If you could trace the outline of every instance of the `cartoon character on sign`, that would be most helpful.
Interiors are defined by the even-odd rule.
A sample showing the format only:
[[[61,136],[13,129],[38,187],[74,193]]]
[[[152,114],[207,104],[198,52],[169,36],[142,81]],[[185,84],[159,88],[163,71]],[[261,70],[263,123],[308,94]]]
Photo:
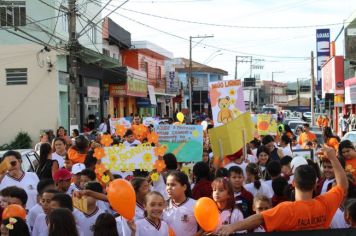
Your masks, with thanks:
[[[219,98],[218,101],[218,105],[220,109],[219,113],[218,114],[218,122],[221,123],[225,124],[233,120],[234,116],[233,112],[229,109],[231,103],[229,95],[224,98]]]

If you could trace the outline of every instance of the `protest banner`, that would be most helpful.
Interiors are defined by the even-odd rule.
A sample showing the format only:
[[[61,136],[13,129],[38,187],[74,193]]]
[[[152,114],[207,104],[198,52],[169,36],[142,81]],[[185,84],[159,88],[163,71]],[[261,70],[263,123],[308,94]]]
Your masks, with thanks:
[[[122,144],[116,146],[106,147],[104,148],[105,152],[105,156],[101,158],[101,163],[108,169],[112,171],[132,171],[136,169],[150,171],[154,169],[154,165],[157,158],[154,151],[159,147],[153,147],[149,144],[141,144],[135,147],[126,147]]]
[[[240,114],[245,112],[245,105],[243,95],[243,90],[238,80],[227,80],[223,81],[209,83],[209,93],[212,110],[213,118],[214,123],[215,127],[225,124],[237,118]]]
[[[142,124],[143,124],[147,127],[151,125],[155,126],[153,127],[157,127],[157,126],[159,123],[159,118],[147,117],[143,117],[143,119]]]
[[[254,125],[251,119],[251,114],[248,112],[242,114],[232,121],[227,124],[214,128],[208,130],[211,145],[214,155],[217,155],[221,157],[233,154],[239,150],[244,147],[245,144],[253,140],[254,136]]]
[[[258,135],[277,135],[278,126],[277,121],[272,115],[268,114],[258,114],[257,117],[257,125]]]
[[[156,131],[159,136],[159,143],[167,147],[167,152],[175,154],[179,162],[197,162],[202,160],[203,148],[203,127],[200,125],[158,125]]]

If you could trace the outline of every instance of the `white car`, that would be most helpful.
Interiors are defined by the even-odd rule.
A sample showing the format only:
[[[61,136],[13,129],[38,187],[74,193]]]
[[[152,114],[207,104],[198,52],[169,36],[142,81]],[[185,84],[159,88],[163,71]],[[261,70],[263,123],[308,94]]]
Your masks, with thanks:
[[[341,141],[348,140],[352,142],[355,147],[356,145],[356,131],[351,131],[345,134],[345,135],[341,140]]]
[[[304,126],[302,125],[308,123],[301,120],[297,120],[295,121],[290,121],[288,122],[288,126],[290,127],[293,132],[294,133],[295,133],[295,129],[299,126]]]

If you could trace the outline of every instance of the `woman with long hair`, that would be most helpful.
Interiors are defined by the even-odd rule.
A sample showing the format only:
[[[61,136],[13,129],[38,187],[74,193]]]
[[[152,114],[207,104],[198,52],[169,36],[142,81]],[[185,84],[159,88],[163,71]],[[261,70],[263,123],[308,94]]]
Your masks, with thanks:
[[[340,141],[340,138],[338,136],[334,135],[330,127],[325,127],[323,132],[324,142],[324,143],[330,147],[335,148],[333,149],[338,150]]]
[[[69,159],[74,163],[72,164],[80,163],[84,163],[87,153],[89,149],[89,140],[82,135],[79,136],[75,138],[75,145],[69,148],[68,153],[67,151]]]
[[[75,220],[71,211],[67,209],[63,208],[57,208],[59,209],[55,209],[50,213],[49,218],[49,223],[48,228],[49,236],[79,236]]]
[[[59,165],[57,160],[52,160],[52,148],[50,144],[49,143],[45,143],[41,145],[40,149],[40,153],[39,164],[36,170],[36,174],[38,175],[39,179],[53,179],[53,176],[55,172],[59,169]]]
[[[67,147],[71,146],[72,144],[72,142],[70,138],[67,134],[66,131],[63,126],[61,126],[57,129],[56,136],[57,137],[59,137],[65,140],[66,142]]]

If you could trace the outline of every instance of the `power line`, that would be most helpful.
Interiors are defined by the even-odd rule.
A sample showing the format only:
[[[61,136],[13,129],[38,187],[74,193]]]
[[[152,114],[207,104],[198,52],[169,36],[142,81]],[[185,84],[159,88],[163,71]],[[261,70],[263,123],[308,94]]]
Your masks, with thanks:
[[[100,55],[102,53],[97,47],[95,43],[94,44],[93,40],[87,32],[85,32],[85,33],[90,40],[92,44],[98,52]],[[81,20],[81,16],[79,16],[78,21],[81,26],[84,27],[83,24],[82,25],[80,18]]]
[[[60,11],[58,11],[57,17],[55,23],[53,31],[48,42],[48,44],[51,42],[52,38],[55,33],[59,17]],[[62,0],[60,4],[60,7],[62,5],[64,0]]]

